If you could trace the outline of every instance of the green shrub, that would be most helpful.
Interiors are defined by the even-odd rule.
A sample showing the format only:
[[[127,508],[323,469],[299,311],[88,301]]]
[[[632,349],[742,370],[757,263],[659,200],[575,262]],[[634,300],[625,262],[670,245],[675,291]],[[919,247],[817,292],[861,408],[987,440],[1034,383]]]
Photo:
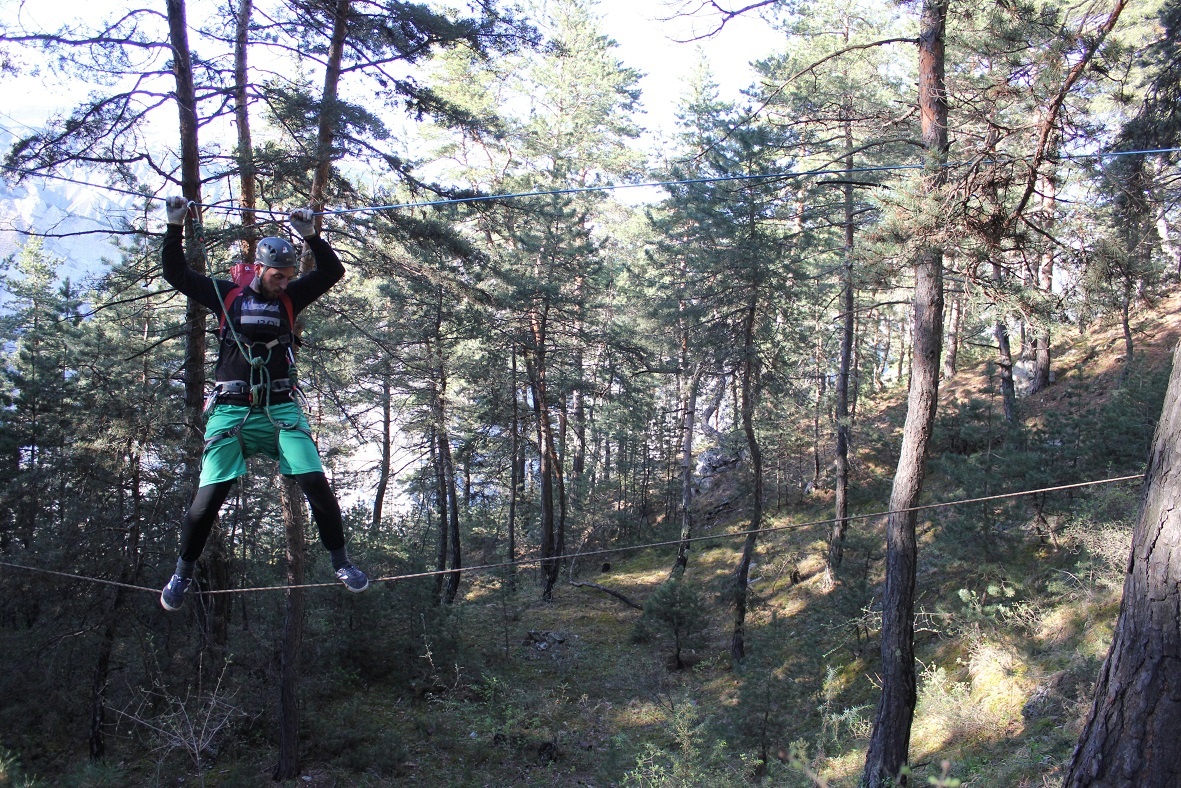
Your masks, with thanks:
[[[665,582],[649,597],[644,606],[643,616],[638,624],[637,639],[653,636],[671,639],[673,650],[671,665],[676,671],[686,667],[682,651],[700,648],[704,643],[704,635],[708,621],[705,601],[699,590],[682,578],[674,578]]]

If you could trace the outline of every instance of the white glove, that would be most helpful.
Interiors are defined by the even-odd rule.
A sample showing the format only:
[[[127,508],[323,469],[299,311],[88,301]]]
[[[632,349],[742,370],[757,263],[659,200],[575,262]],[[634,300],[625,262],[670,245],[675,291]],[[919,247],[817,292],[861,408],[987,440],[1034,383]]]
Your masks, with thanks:
[[[290,215],[290,223],[295,230],[302,238],[306,238],[315,235],[317,232],[315,225],[315,215],[311,208],[301,208],[293,211]]]
[[[166,206],[167,220],[168,224],[183,225],[190,206],[193,203],[180,196],[170,196],[165,200]]]

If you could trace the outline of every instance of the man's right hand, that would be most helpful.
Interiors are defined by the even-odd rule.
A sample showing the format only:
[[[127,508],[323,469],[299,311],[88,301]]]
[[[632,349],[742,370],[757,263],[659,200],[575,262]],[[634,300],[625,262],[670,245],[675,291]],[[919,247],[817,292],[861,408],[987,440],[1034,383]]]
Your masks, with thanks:
[[[171,196],[166,199],[166,204],[167,220],[169,224],[183,225],[187,213],[191,203],[180,196]]]

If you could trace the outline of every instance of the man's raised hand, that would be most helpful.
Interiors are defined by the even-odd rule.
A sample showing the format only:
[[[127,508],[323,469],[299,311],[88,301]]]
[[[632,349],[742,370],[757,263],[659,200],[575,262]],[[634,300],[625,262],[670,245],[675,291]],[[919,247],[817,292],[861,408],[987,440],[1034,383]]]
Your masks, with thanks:
[[[315,221],[315,215],[311,208],[301,208],[293,211],[290,215],[290,222],[292,226],[302,238],[306,238],[316,234]]]
[[[166,211],[168,224],[182,225],[188,212],[191,203],[181,196],[171,196],[166,199]]]

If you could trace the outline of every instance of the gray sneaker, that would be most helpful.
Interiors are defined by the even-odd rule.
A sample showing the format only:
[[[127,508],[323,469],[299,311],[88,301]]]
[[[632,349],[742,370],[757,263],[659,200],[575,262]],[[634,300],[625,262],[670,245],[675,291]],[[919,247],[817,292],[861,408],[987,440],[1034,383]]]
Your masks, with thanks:
[[[335,570],[335,576],[352,592],[361,592],[367,589],[369,581],[364,572],[350,564]]]
[[[176,611],[182,606],[185,593],[192,582],[192,578],[184,578],[174,574],[169,582],[163,589],[160,598],[160,603],[165,610],[172,611]]]

